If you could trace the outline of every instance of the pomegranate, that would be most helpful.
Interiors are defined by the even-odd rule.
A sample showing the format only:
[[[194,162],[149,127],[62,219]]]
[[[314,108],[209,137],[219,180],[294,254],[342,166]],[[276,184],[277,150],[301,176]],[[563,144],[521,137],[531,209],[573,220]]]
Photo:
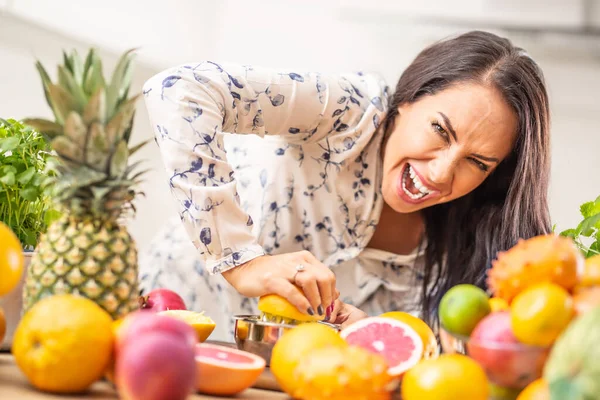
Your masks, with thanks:
[[[139,299],[140,308],[156,312],[168,310],[186,310],[186,306],[184,300],[178,294],[171,290],[162,288],[151,290],[146,296],[140,296]]]
[[[121,398],[129,400],[185,400],[195,391],[196,379],[196,365],[194,348],[182,341],[177,335],[167,332],[153,332],[128,343],[121,351],[117,360],[115,372],[115,381],[117,389]]]
[[[153,332],[165,332],[177,337],[181,341],[193,349],[198,342],[198,336],[194,328],[186,322],[172,317],[161,315],[148,311],[141,310],[127,315],[117,330],[116,335],[116,349],[118,354],[129,342],[134,342],[138,340],[142,337]]]

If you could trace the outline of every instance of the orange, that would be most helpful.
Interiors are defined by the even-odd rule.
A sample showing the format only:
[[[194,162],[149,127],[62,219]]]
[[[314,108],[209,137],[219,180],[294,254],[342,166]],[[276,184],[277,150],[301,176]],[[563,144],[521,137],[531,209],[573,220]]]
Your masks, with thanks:
[[[167,310],[158,312],[158,314],[172,317],[184,321],[193,327],[197,333],[199,342],[204,342],[208,338],[215,328],[216,326],[215,322],[210,317],[200,313],[188,310]]]
[[[431,328],[423,320],[408,313],[399,311],[392,311],[380,315],[380,317],[391,318],[407,324],[417,332],[423,343],[423,359],[435,358],[439,356],[439,349],[436,337]]]
[[[542,377],[529,384],[519,395],[516,400],[550,400],[550,394],[548,386],[546,382]]]
[[[342,339],[338,332],[325,325],[317,323],[305,323],[292,328],[284,333],[277,341],[273,347],[270,362],[270,369],[283,391],[293,396],[298,387],[298,383],[294,376],[295,370],[303,356],[317,349],[328,346],[348,346],[344,339]]]
[[[316,313],[312,316],[299,310],[285,298],[276,294],[270,294],[268,295],[260,296],[257,307],[259,311],[276,316],[282,317],[302,322],[317,321],[325,319],[325,315],[320,316]],[[301,289],[295,285],[296,290],[302,293]]]
[[[494,297],[489,299],[490,307],[492,312],[504,311],[509,310],[509,306],[508,302],[504,299],[496,297]]]
[[[357,346],[338,347],[331,346],[318,349],[307,354],[300,362],[295,372],[298,382],[298,390],[293,397],[304,400],[343,400],[350,399],[387,400],[391,398],[391,390],[396,388],[399,381],[386,373],[388,365],[382,355],[376,354]]]
[[[576,289],[584,287],[588,287],[598,285],[600,285],[600,255],[596,255],[586,259],[581,277]]]
[[[20,242],[17,237],[7,225],[0,221],[0,296],[4,296],[13,290],[18,284],[23,273],[24,265],[24,261],[23,250]]]
[[[477,362],[467,356],[459,354],[442,354],[439,358],[431,360],[425,360],[415,366],[404,375],[401,388],[402,400],[455,400],[459,399],[478,400],[488,400],[489,386],[485,372]]]
[[[2,343],[4,336],[6,332],[6,321],[3,309],[0,306],[0,343]]]
[[[517,295],[511,304],[511,324],[515,337],[522,343],[535,346],[550,346],[558,337],[571,321],[574,316],[574,306],[572,298],[566,289],[556,284],[548,282],[543,282],[529,288]]]
[[[69,294],[62,294],[44,298],[34,305],[23,317],[16,329],[12,350],[16,363],[32,385],[39,390],[58,393],[79,393],[85,391],[92,384],[103,376],[111,360],[114,340],[111,316],[94,302],[86,298]]]

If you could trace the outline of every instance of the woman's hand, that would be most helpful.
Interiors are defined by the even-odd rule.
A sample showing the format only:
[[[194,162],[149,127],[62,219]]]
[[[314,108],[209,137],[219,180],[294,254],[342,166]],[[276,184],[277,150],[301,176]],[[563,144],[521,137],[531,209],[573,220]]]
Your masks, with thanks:
[[[363,319],[369,316],[363,311],[351,305],[344,303],[338,299],[335,302],[334,306],[329,322],[340,325],[344,328],[359,320]]]
[[[241,294],[247,297],[258,297],[269,294],[277,294],[285,298],[301,312],[311,315],[317,314],[323,316],[328,308],[332,310],[339,293],[336,289],[336,281],[334,273],[326,266],[320,262],[308,251],[299,252],[270,256],[266,255],[258,257],[248,262],[223,273],[224,278]],[[294,286],[298,286],[304,294],[299,293]]]

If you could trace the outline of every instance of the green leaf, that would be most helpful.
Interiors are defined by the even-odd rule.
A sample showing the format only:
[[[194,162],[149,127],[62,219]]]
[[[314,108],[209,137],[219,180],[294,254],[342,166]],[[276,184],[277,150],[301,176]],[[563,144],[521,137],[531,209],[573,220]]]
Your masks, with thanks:
[[[587,237],[591,236],[594,232],[595,229],[600,229],[600,213],[584,219],[579,225],[577,229],[580,235]]]
[[[41,78],[45,96],[47,102],[53,111],[58,123],[63,123],[63,120],[58,112],[51,98],[49,88],[52,82],[48,74],[43,66],[40,61],[36,61],[35,66],[39,73]]]
[[[1,139],[0,140],[0,152],[5,153],[3,152],[11,151],[17,148],[21,142],[21,138],[16,136],[11,136],[13,137],[9,137]]]
[[[129,149],[129,154],[130,156],[137,152],[139,150],[144,146],[150,142],[152,141],[152,139],[148,139],[136,145],[135,145]]]
[[[0,182],[4,183],[6,185],[11,186],[15,184],[15,174],[12,172],[10,172],[4,175],[0,178]]]
[[[19,194],[23,199],[34,202],[33,201],[37,200],[38,197],[40,193],[38,188],[33,187],[29,187],[21,190]]]
[[[32,166],[27,169],[16,177],[17,180],[20,184],[25,185],[31,181],[36,172],[36,168]]]
[[[44,223],[48,226],[53,222],[57,220],[61,217],[61,213],[58,211],[54,209],[48,209],[44,214]]]
[[[62,87],[66,89],[70,93],[73,100],[76,105],[76,110],[83,110],[86,104],[87,100],[86,96],[82,88],[77,83],[71,72],[65,68],[59,65],[58,70],[59,83]]]
[[[60,117],[60,122],[58,123],[63,123],[70,112],[74,110],[82,113],[82,109],[79,109],[76,102],[70,93],[69,93],[61,87],[57,85],[49,85],[49,93],[52,100],[52,103],[55,107],[55,112],[58,113],[57,118]]]
[[[581,205],[580,207],[580,211],[583,217],[586,218],[593,216],[599,213],[600,213],[600,198],[593,201],[587,202]]]
[[[114,177],[122,177],[127,169],[128,151],[127,145],[125,141],[120,141],[113,156],[112,156],[110,168],[110,175]]]
[[[141,95],[136,95],[126,102],[123,105],[120,110],[109,122],[106,127],[107,141],[111,145],[123,139],[123,135],[127,129],[129,129],[132,123],[133,115],[135,111],[136,103],[140,96]]]
[[[96,170],[103,171],[108,170],[109,149],[103,125],[99,123],[92,123],[86,149],[86,157],[88,165],[93,166]]]
[[[90,96],[96,92],[100,87],[105,87],[105,82],[103,74],[103,69],[102,62],[98,56],[94,52],[91,59],[91,65],[87,74],[84,78],[84,89],[86,93]]]
[[[68,138],[64,136],[59,136],[51,142],[52,147],[59,155],[61,157],[69,161],[80,163],[82,163],[83,154],[82,153],[82,149],[79,147]]]
[[[78,50],[73,49],[70,56],[70,60],[72,68],[71,72],[75,80],[78,85],[82,85],[83,81],[83,64],[81,59],[77,51]]]
[[[103,86],[98,88],[98,89],[90,99],[84,110],[83,119],[84,123],[88,125],[94,122],[99,122],[103,124],[105,122],[106,110],[106,94]]]
[[[110,83],[107,89],[107,119],[111,119],[116,110],[116,107],[123,95],[128,89],[130,85],[132,72],[130,71],[133,57],[134,58],[136,49],[131,49],[122,54],[113,72]]]
[[[71,112],[68,117],[65,123],[64,131],[66,136],[70,138],[77,146],[83,149],[85,145],[86,138],[86,134],[87,130],[80,115],[75,112]]]
[[[61,134],[62,134],[63,129],[61,125],[55,122],[49,120],[38,118],[28,118],[23,120],[24,124],[29,126],[51,139]]]
[[[17,168],[12,165],[6,165],[2,167],[2,172],[3,174],[7,174],[7,173],[11,172],[14,174],[18,173],[17,172]]]

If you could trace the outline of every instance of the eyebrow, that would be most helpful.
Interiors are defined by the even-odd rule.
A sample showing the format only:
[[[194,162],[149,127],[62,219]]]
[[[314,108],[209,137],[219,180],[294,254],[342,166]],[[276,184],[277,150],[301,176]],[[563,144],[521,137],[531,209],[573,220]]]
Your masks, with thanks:
[[[449,118],[443,113],[441,111],[437,111],[441,116],[448,130],[452,136],[453,136],[454,140],[458,142],[456,133],[451,123]],[[477,154],[473,154],[472,156],[480,159],[485,161],[499,163],[499,159],[498,159],[494,157],[488,157],[481,155]]]

